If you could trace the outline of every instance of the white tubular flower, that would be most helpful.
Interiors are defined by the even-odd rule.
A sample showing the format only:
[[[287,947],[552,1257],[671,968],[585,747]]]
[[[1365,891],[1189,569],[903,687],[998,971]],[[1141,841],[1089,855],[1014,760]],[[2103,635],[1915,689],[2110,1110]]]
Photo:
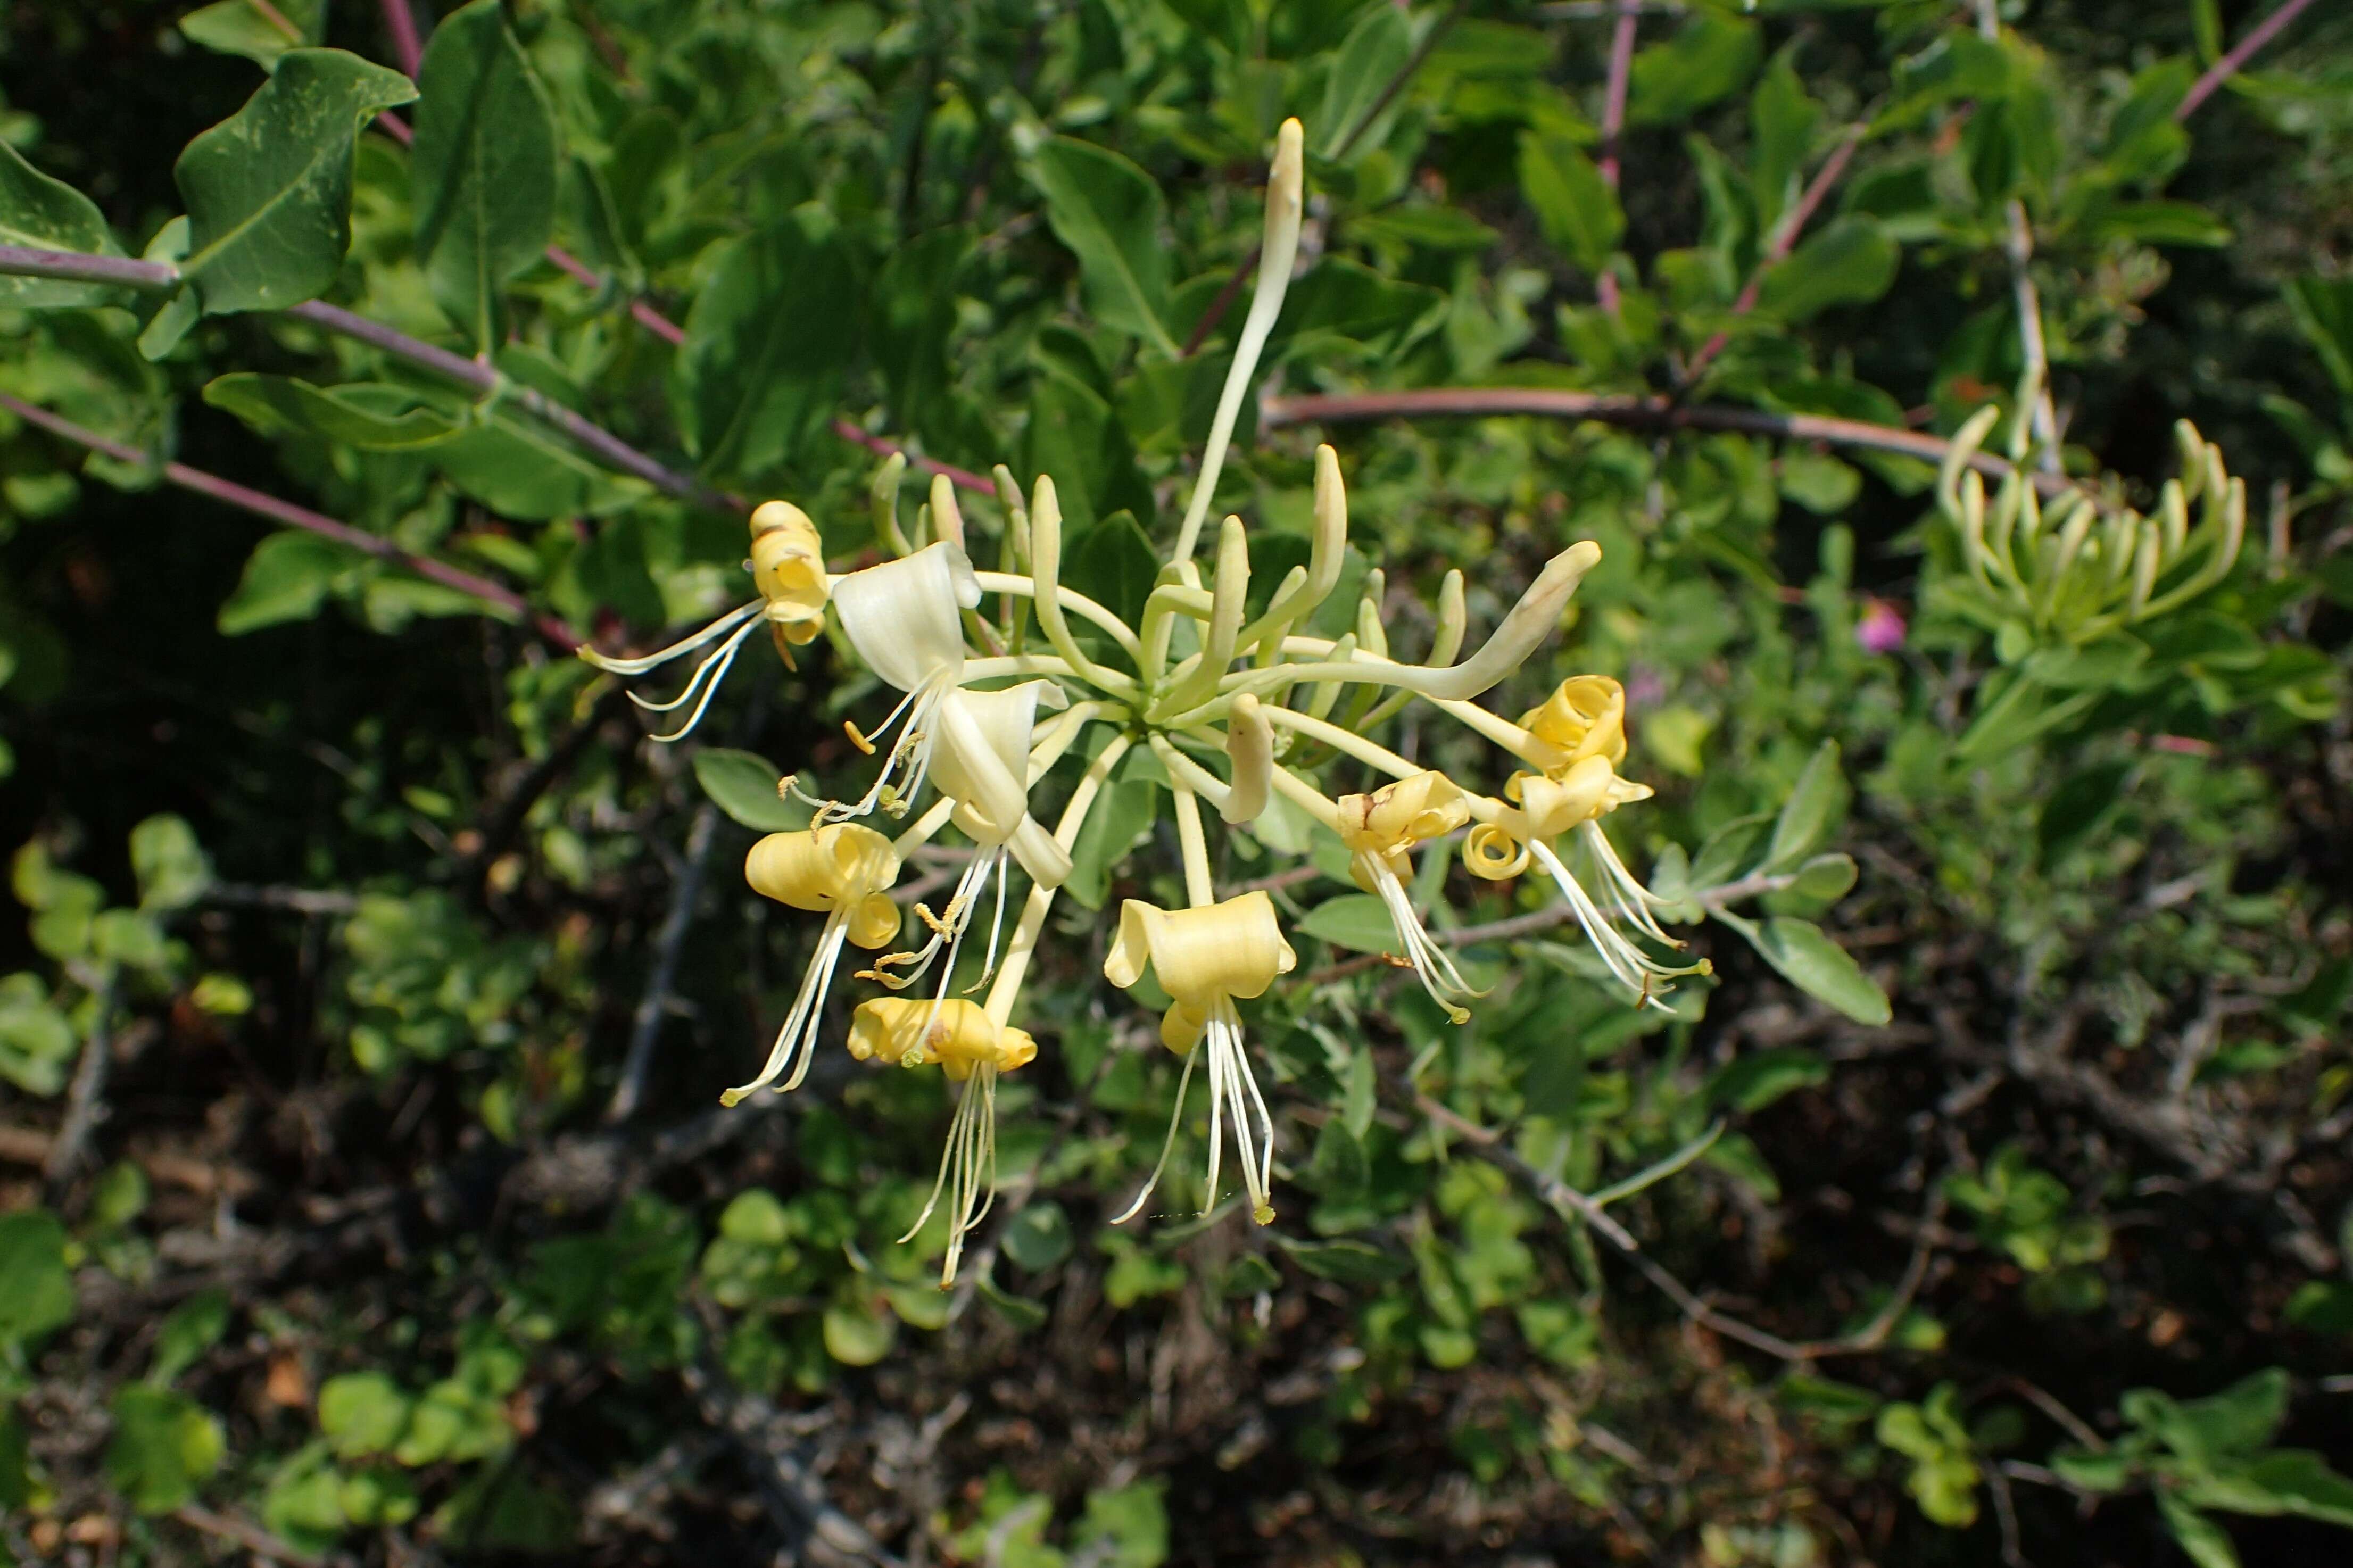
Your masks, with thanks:
[[[803,510],[788,502],[772,500],[754,510],[749,521],[753,553],[745,563],[762,597],[727,613],[700,631],[655,654],[633,658],[612,658],[583,645],[579,656],[600,669],[622,676],[640,675],[724,637],[724,640],[697,666],[678,698],[655,703],[628,693],[632,702],[650,712],[670,712],[691,701],[694,704],[679,730],[651,738],[666,743],[682,738],[697,725],[744,641],[762,623],[769,626],[779,654],[791,665],[790,647],[809,641],[820,632],[830,587],[818,531]]]
[[[923,1208],[901,1242],[913,1239],[934,1212],[944,1193],[949,1197],[950,1234],[940,1282],[943,1290],[952,1287],[966,1236],[989,1211],[997,1190],[995,1087],[998,1074],[1028,1064],[1036,1057],[1036,1041],[1023,1030],[998,1024],[980,1005],[961,999],[939,1005],[886,996],[863,1003],[854,1013],[848,1047],[853,1058],[911,1068],[937,1064],[950,1080],[963,1083],[937,1180]]]
[[[845,726],[853,742],[871,753],[897,727],[881,773],[864,796],[854,805],[828,806],[831,816],[865,816],[879,805],[894,816],[902,814],[925,782],[937,740],[941,706],[964,679],[965,656],[961,614],[978,605],[982,590],[961,547],[944,542],[839,579],[832,585],[832,598],[846,636],[863,662],[883,681],[906,694],[870,739],[852,725]]]
[[[944,960],[940,994],[944,998],[965,933],[992,877],[997,888],[985,967],[975,989],[994,972],[1005,904],[1004,860],[1016,858],[1039,887],[1058,888],[1071,869],[1069,854],[1028,812],[1027,780],[1038,708],[1062,709],[1068,700],[1055,684],[1041,679],[995,691],[952,690],[939,707],[939,738],[933,758],[933,782],[955,805],[952,819],[978,847],[942,915],[918,904],[916,913],[932,935],[920,950],[886,956],[860,976],[900,990],[920,979],[936,960]]]
[[[774,833],[757,841],[746,857],[745,878],[753,890],[797,908],[828,914],[814,957],[761,1073],[752,1082],[724,1091],[721,1103],[729,1107],[786,1076],[781,1090],[797,1089],[807,1070],[831,978],[845,941],[871,950],[883,948],[896,937],[901,922],[899,910],[885,890],[896,880],[901,860],[888,838],[860,824],[832,823],[797,832]]]
[[[1461,999],[1482,994],[1466,983],[1449,954],[1432,941],[1407,893],[1404,880],[1412,873],[1410,852],[1415,846],[1454,831],[1468,823],[1471,806],[1462,791],[1440,772],[1426,771],[1366,794],[1342,796],[1335,804],[1337,834],[1352,856],[1351,873],[1358,887],[1381,898],[1409,964],[1431,997],[1456,1025],[1470,1017]]]
[[[1206,1040],[1211,1090],[1211,1120],[1205,1215],[1216,1205],[1225,1120],[1230,1115],[1253,1219],[1263,1226],[1275,1218],[1270,1200],[1274,1128],[1244,1050],[1236,1000],[1255,998],[1295,965],[1295,955],[1282,935],[1270,895],[1261,889],[1208,905],[1172,911],[1131,899],[1123,905],[1118,932],[1103,970],[1107,978],[1123,988],[1134,984],[1148,965],[1174,1003],[1164,1016],[1160,1037],[1165,1047],[1186,1058],[1166,1142],[1151,1178],[1118,1223],[1137,1213],[1156,1185],[1182,1117],[1184,1100],[1198,1047]]]

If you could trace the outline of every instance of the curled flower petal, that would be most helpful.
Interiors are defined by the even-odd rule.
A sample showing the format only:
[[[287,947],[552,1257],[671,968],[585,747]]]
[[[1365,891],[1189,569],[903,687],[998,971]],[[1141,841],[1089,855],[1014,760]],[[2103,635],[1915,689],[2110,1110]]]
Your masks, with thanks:
[[[1626,697],[1622,684],[1608,676],[1588,675],[1565,679],[1546,702],[1524,714],[1519,722],[1522,728],[1562,754],[1558,762],[1544,768],[1557,778],[1565,768],[1597,755],[1614,764],[1623,761],[1627,749],[1625,728]]]
[[[1352,856],[1368,856],[1395,867],[1410,847],[1457,830],[1470,819],[1469,803],[1461,789],[1443,773],[1432,769],[1392,783],[1367,794],[1345,795],[1338,799],[1337,833]]]

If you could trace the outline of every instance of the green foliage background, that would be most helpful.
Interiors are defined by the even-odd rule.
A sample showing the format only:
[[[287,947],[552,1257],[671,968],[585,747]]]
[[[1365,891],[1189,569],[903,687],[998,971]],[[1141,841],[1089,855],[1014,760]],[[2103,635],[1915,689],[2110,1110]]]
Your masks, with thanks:
[[[413,88],[386,9],[358,0],[16,0],[0,29],[0,244],[114,260],[111,275],[1,278],[0,788],[19,915],[0,925],[0,1552],[27,1562],[431,1561],[1119,1563],[2324,1563],[2353,1540],[2348,994],[2353,992],[2353,747],[2342,696],[2353,595],[2353,17],[2313,5],[2218,89],[2192,85],[2270,9],[2220,0],[1696,4],[1643,10],[1611,139],[1611,5],[1361,0],[526,0],[413,7],[429,39]],[[1226,879],[1274,879],[1303,964],[1251,1016],[1282,1134],[1283,1220],[1108,1224],[1153,1159],[1176,1070],[1139,1006],[1100,982],[1101,917],[1071,906],[1022,1009],[1046,1053],[1002,1092],[1007,1190],[956,1293],[932,1289],[938,1225],[904,1247],[947,1114],[932,1081],[871,1074],[830,1047],[801,1094],[718,1111],[788,999],[813,932],[763,908],[733,874],[786,768],[846,769],[839,725],[874,685],[828,647],[731,684],[694,748],[663,751],[567,642],[643,647],[739,595],[744,496],[804,505],[842,563],[868,546],[869,440],[1060,484],[1074,578],[1108,603],[1140,601],[1225,374],[1270,137],[1286,113],[1308,125],[1311,239],[1219,502],[1250,519],[1264,583],[1303,558],[1313,444],[1340,445],[1361,549],[1417,606],[1458,566],[1482,626],[1569,539],[1604,544],[1556,654],[1489,700],[1507,713],[1585,669],[1628,683],[1637,777],[1661,792],[1621,847],[1685,914],[1716,975],[1639,1016],[1551,929],[1466,944],[1488,1003],[1457,1029],[1386,968],[1332,857],[1272,831]],[[2066,476],[2151,511],[2187,416],[2250,485],[2249,542],[2228,579],[2176,610],[2086,643],[1975,592],[1923,452],[1772,434],[1800,416],[1936,439],[2021,384],[2012,205],[2026,225]],[[1117,785],[1072,883],[1087,905],[1174,886],[1173,829],[1140,776]],[[1301,397],[1480,387],[1668,400],[1640,415],[1342,419]],[[349,525],[341,540],[205,499],[172,460]],[[1459,876],[1442,889],[1464,929],[1542,905]],[[438,373],[301,305],[317,299],[446,352]]]

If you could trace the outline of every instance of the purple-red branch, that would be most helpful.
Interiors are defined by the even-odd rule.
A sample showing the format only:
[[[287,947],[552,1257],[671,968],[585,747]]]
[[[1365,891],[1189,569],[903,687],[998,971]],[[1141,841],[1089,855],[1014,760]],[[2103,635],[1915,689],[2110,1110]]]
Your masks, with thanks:
[[[2285,0],[2236,46],[2221,57],[2194,83],[2172,116],[2178,123],[2188,119],[2255,54],[2312,4],[2312,0]]]
[[[1753,310],[1760,295],[1762,279],[1772,267],[1788,257],[1798,237],[1844,171],[1863,137],[1862,126],[1849,130],[1779,224],[1734,304],[1733,314],[1739,318]],[[1730,333],[1728,327],[1715,333],[1695,356],[1684,374],[1685,383],[1693,382],[1728,343]]]
[[[421,63],[422,43],[408,0],[382,0],[382,10],[396,57],[404,72],[413,78],[417,74]]]
[[[158,469],[167,482],[280,523],[321,536],[478,599],[533,626],[545,639],[567,653],[576,650],[581,641],[557,617],[534,612],[524,597],[491,580],[404,549],[378,536],[283,500],[175,461],[166,461]],[[136,447],[111,439],[13,395],[0,393],[0,407],[51,434],[125,464],[146,467],[152,460]]]
[[[841,438],[883,457],[905,455],[912,466],[924,472],[944,476],[960,488],[978,493],[995,496],[996,485],[987,478],[973,471],[910,452],[883,437],[871,434],[847,419],[838,418],[831,422],[832,432]]]
[[[1640,8],[1635,0],[1621,0],[1612,33],[1600,132],[1601,139],[1599,169],[1607,187],[1614,194],[1620,190],[1621,172],[1621,142]],[[1596,279],[1597,299],[1614,316],[1619,313],[1620,302],[1617,279],[1605,266]]]

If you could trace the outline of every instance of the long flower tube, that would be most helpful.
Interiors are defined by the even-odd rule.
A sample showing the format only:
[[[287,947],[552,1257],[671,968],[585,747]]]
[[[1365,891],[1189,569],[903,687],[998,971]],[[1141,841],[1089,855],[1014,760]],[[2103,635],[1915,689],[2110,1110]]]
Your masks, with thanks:
[[[769,626],[777,651],[789,665],[792,647],[807,643],[821,633],[830,586],[818,531],[805,512],[789,502],[771,500],[755,509],[750,516],[751,556],[744,563],[761,597],[724,614],[700,631],[652,655],[624,658],[610,658],[584,644],[579,657],[608,673],[625,676],[641,675],[724,637],[724,640],[697,666],[679,696],[659,703],[628,693],[630,700],[646,711],[669,712],[691,701],[694,706],[678,730],[652,738],[667,743],[682,738],[696,727],[745,640],[761,625]]]

